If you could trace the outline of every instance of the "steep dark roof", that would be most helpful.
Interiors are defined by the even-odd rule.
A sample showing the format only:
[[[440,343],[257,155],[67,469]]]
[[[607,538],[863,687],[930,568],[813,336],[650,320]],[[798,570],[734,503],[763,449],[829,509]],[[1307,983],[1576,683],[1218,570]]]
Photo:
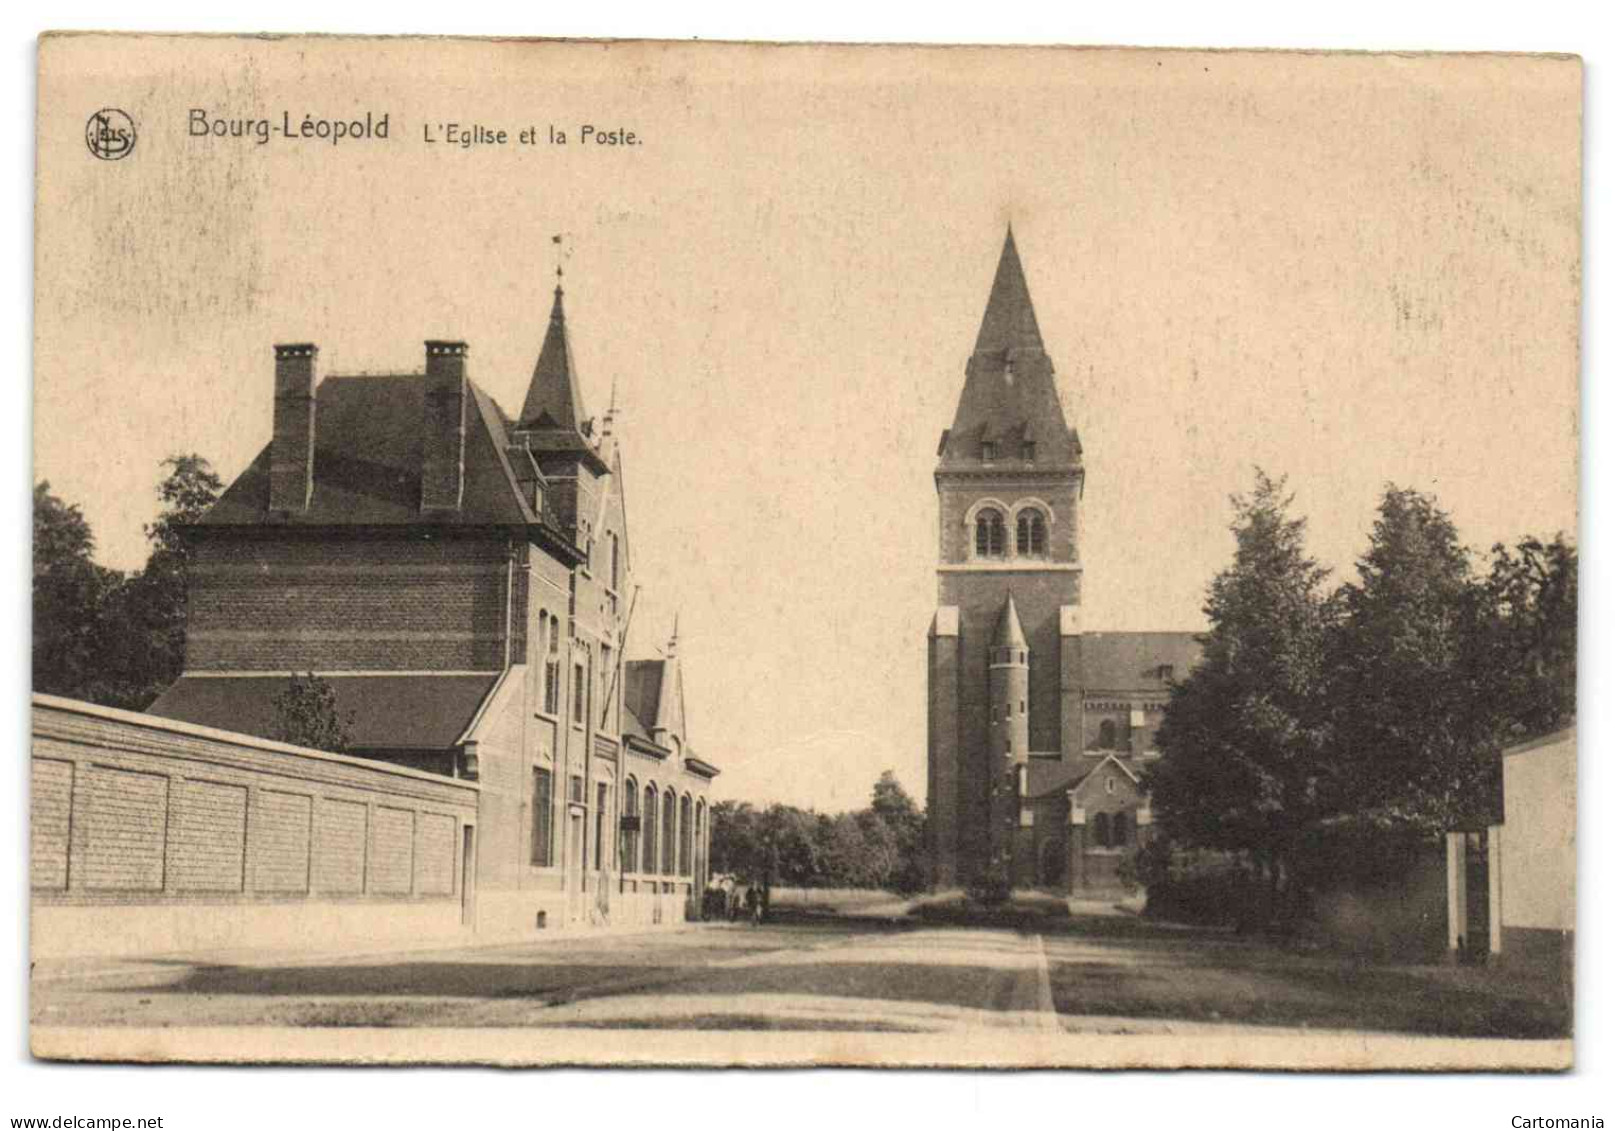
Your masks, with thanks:
[[[1200,659],[1201,649],[1196,632],[1089,632],[1082,635],[1082,684],[1086,693],[1120,691],[1165,691],[1170,681],[1159,674],[1163,665],[1171,668],[1171,680],[1182,680]]]
[[[625,740],[636,740],[648,746],[657,746],[636,710],[625,701],[622,713],[622,734]]]
[[[1027,763],[1027,796],[1030,800],[1068,791],[1078,785],[1101,763],[1102,759],[1091,759],[1092,765],[1075,765],[1057,760],[1032,758]]]
[[[354,749],[447,749],[455,745],[498,680],[499,673],[465,675],[325,676],[335,691],[339,715],[352,715],[350,738]],[[288,676],[182,676],[146,710],[149,714],[266,738],[275,738],[276,713],[274,699],[288,688]]]
[[[975,353],[1001,353],[1007,350],[1024,349],[1043,353],[1044,346],[1011,227],[1007,233],[976,342]]]
[[[1080,461],[1081,448],[1074,431],[1068,428],[1054,381],[1053,364],[1045,350],[1012,231],[1007,234],[953,422],[938,448],[943,468],[982,464],[982,443],[989,441],[996,443],[995,467],[1070,468]],[[1033,443],[1033,459],[1022,460],[1023,444]]]
[[[661,689],[664,665],[663,660],[630,660],[625,665],[625,674],[623,704],[634,717],[634,721],[645,731],[644,737],[649,740],[649,731],[657,727],[657,713],[661,698]]]
[[[515,428],[533,452],[577,458],[597,474],[607,474],[610,469],[590,435],[592,424],[585,413],[566,323],[562,288],[557,286],[546,335]],[[568,461],[562,460],[559,467],[548,461],[542,465],[552,470],[564,471]]]
[[[288,514],[268,512],[270,447],[266,446],[199,522],[201,526],[277,525],[283,526],[441,524],[458,525],[516,525],[540,523],[507,455],[510,444],[505,419],[495,403],[474,382],[469,384],[463,503],[459,509],[422,513],[420,491],[425,380],[422,374],[326,377],[316,389],[314,487],[308,508]]]
[[[997,647],[1026,648],[1027,644],[1013,596],[1009,594],[1006,598],[999,617],[992,644]]]
[[[519,423],[527,427],[564,429],[581,436],[585,415],[565,322],[562,287],[556,286],[548,327],[519,418]]]
[[[684,729],[681,677],[675,655],[662,659],[629,661],[625,666],[625,689],[624,702],[648,731],[667,730],[683,743],[689,741]]]

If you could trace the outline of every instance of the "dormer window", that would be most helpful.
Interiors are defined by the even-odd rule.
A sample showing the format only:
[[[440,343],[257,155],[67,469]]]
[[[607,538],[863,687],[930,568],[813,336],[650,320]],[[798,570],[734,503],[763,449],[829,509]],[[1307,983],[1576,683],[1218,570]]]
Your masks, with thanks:
[[[995,441],[989,440],[983,440],[981,446],[982,460],[985,462],[993,462],[997,457],[997,445]]]
[[[1174,679],[1174,666],[1170,664],[1161,664],[1157,670],[1157,675],[1158,679],[1164,682]]]
[[[1035,455],[1036,445],[1034,441],[1027,440],[1022,442],[1021,447],[1021,460],[1030,462],[1035,460]]]
[[[977,558],[1002,558],[1005,553],[1005,527],[1003,514],[995,508],[988,507],[979,512],[976,518],[975,533],[975,550]]]

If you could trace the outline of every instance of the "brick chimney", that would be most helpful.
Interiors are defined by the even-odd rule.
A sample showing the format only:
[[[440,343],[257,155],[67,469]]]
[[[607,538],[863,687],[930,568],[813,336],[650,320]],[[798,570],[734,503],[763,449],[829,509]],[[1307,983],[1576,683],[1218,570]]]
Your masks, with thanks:
[[[465,342],[431,340],[426,342],[425,404],[423,429],[421,506],[423,510],[459,508],[462,501],[464,478],[467,384],[466,370],[468,347]]]
[[[314,344],[275,345],[275,374],[272,441],[271,445],[269,510],[299,512],[308,509],[313,483],[315,421],[315,366],[318,350]]]

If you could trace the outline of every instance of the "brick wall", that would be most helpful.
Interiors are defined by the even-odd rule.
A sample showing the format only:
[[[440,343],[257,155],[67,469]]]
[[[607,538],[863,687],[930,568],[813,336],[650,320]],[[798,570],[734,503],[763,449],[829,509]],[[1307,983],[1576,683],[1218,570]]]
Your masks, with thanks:
[[[507,584],[510,580],[504,539],[336,536],[307,539],[288,534],[286,538],[200,538],[190,572],[187,670],[494,670],[504,665]]]
[[[348,919],[364,940],[423,928],[459,928],[462,829],[479,821],[476,784],[37,694],[33,706],[31,864],[36,952],[106,952],[140,948],[173,949],[204,938],[214,945],[258,943],[250,908],[292,919],[312,905],[338,903],[368,906],[377,914]],[[412,906],[416,913],[387,917],[386,907]]]
[[[959,607],[959,638],[957,685],[956,793],[959,867],[965,880],[972,861],[981,861],[986,843],[986,788],[989,700],[988,653],[1004,599],[1013,593],[1029,646],[1029,730],[1031,751],[1062,750],[1059,617],[1061,605],[1076,604],[1077,574],[1070,572],[989,572],[947,572],[939,575],[939,604]]]

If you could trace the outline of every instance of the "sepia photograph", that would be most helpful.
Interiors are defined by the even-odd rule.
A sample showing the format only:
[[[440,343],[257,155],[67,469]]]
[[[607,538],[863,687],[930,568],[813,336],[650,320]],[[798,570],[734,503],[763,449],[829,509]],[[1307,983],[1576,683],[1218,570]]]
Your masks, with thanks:
[[[31,1055],[45,1062],[1565,1072],[1576,1064],[1578,547],[1580,543],[1583,60],[1567,55],[55,32],[38,38],[33,282],[32,595],[26,1018]]]

